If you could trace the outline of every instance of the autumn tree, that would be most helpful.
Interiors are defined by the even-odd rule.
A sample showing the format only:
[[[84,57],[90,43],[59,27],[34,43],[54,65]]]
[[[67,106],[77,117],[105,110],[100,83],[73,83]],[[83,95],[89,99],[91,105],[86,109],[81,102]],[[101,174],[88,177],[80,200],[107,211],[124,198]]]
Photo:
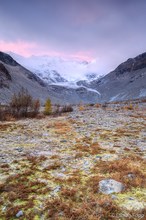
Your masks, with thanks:
[[[45,105],[44,114],[49,115],[52,113],[52,104],[50,99],[48,98],[45,103]]]
[[[28,112],[30,112],[36,115],[38,112],[40,107],[40,103],[39,100],[33,100],[32,96],[31,96],[27,90],[28,89],[21,88],[21,90],[16,94],[15,92],[10,102],[10,107],[13,115],[17,117],[26,117],[28,116]]]

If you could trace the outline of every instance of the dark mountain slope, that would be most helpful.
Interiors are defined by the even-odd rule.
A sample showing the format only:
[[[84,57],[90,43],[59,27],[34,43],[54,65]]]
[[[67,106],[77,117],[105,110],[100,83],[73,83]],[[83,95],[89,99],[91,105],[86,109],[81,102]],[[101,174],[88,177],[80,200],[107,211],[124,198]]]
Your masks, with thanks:
[[[58,103],[63,104],[68,103],[72,103],[74,104],[82,102],[87,103],[96,102],[99,96],[95,90],[95,92],[85,88],[81,86],[82,87],[74,88],[69,88],[64,86],[54,85],[47,85],[46,83],[33,73],[28,70],[15,61],[12,57],[5,53],[1,52],[0,53],[0,102],[4,103],[9,102],[13,94],[13,93],[17,93],[22,87],[26,88],[29,92],[34,98],[39,98],[43,104],[47,98],[50,97],[53,103]]]
[[[146,53],[144,53],[134,58],[129,59],[121,64],[113,71],[108,74],[99,80],[95,80],[90,83],[85,85],[89,87],[98,90],[101,94],[101,101],[110,101],[123,100],[139,98],[146,97]]]
[[[5,103],[9,101],[13,93],[16,92],[16,93],[23,87],[27,89],[28,89],[29,93],[35,98],[41,98],[39,99],[43,102],[45,97],[46,99],[48,96],[48,91],[44,82],[41,80],[39,78],[16,62],[12,57],[5,53],[1,52],[0,53],[0,102],[4,102]]]

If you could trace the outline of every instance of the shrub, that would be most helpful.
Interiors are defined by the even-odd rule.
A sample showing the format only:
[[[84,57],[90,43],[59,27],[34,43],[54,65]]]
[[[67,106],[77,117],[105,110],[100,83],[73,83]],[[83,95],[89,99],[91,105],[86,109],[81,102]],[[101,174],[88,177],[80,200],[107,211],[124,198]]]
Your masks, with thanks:
[[[58,104],[54,106],[53,112],[53,116],[60,116],[61,114],[61,108],[59,104]]]
[[[73,107],[70,105],[66,105],[62,107],[61,111],[62,113],[71,112],[73,111]]]
[[[18,93],[19,94],[14,93],[9,104],[4,106],[0,105],[0,120],[8,120],[21,117],[35,117],[39,112],[40,107],[40,103],[39,99],[35,100],[33,100],[33,99],[26,89],[22,88]]]
[[[130,103],[127,107],[126,105],[126,110],[133,110],[134,108],[132,104]]]
[[[8,119],[9,118],[11,118],[11,114],[10,111],[11,113],[10,107],[6,105],[1,105],[0,103],[0,121],[4,121]]]
[[[97,103],[94,105],[96,108],[100,108],[101,106],[101,104]]]
[[[22,88],[18,94],[15,93],[12,97],[11,101],[10,102],[10,106],[12,110],[12,114],[17,117],[27,117],[28,113],[28,109],[30,108],[31,109],[33,101],[31,96],[26,89]]]
[[[39,99],[35,100],[33,100],[32,96],[31,96],[27,90],[28,89],[21,88],[21,90],[16,94],[15,92],[14,95],[13,95],[8,107],[10,108],[9,113],[11,113],[11,115],[18,118],[19,117],[26,117],[30,116],[33,117],[37,115],[39,111],[40,107],[40,103]]]
[[[73,107],[71,105],[67,105],[61,106],[58,104],[59,105],[55,105],[52,111],[53,116],[59,116],[63,113],[72,112],[73,111]]]
[[[32,104],[33,114],[35,117],[39,112],[40,106],[40,102],[38,98],[37,100],[33,100]]]
[[[102,109],[106,110],[107,106],[108,107],[107,103],[103,103],[105,104],[102,104]]]
[[[52,104],[50,99],[48,98],[46,101],[45,105],[44,114],[46,115],[50,115],[52,112]]]
[[[86,108],[82,105],[79,106],[79,111],[84,111],[85,109]]]
[[[2,106],[1,105],[0,103],[0,121],[6,120],[5,119],[5,112]]]

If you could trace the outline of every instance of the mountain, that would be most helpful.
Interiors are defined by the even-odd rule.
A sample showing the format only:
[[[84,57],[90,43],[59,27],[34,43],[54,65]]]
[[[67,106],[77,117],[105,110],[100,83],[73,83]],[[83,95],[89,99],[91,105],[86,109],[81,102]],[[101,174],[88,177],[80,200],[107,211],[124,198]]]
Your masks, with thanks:
[[[9,102],[11,98],[12,94],[17,93],[22,87],[26,88],[29,92],[34,98],[39,98],[43,104],[49,96],[53,103],[58,103],[62,104],[69,103],[76,104],[81,102],[88,103],[94,102],[98,99],[99,95],[97,91],[89,88],[89,89],[82,86],[69,86],[64,84],[68,82],[65,79],[62,83],[62,79],[60,85],[55,84],[49,85],[35,74],[25,68],[17,62],[9,55],[5,53],[1,52],[0,53],[0,102],[3,103]],[[56,77],[60,78],[56,72],[52,72],[53,75],[54,73],[54,78]]]
[[[81,102],[86,103],[106,102],[115,101],[119,101],[146,97],[146,52],[134,58],[131,58],[119,65],[115,70],[104,76],[97,79],[95,74],[87,74],[85,79],[77,81],[69,81],[64,78],[55,70],[49,70],[48,68],[48,73],[39,73],[37,75],[28,70],[18,63],[18,58],[16,62],[10,55],[0,52],[0,102],[4,102],[9,101],[13,93],[19,91],[21,87],[27,88],[30,93],[34,98],[39,98],[43,104],[47,97],[50,97],[53,103],[58,103],[62,104],[67,103],[77,104]],[[86,63],[82,65],[88,65]],[[41,78],[41,74],[44,76]],[[41,66],[45,69],[46,67]]]
[[[85,82],[80,82],[80,85],[84,85],[87,87],[97,90],[101,93],[101,100],[102,102],[109,101],[115,101],[140,98],[146,97],[146,53],[144,53],[134,58],[131,58],[119,65],[116,69],[105,76],[97,80],[94,80],[89,83]]]
[[[45,84],[41,79],[31,72],[23,67],[12,58],[12,57],[5,53],[1,52],[0,53],[0,102],[2,102],[4,103],[9,101],[13,93],[17,92],[23,87],[27,89],[34,98],[38,98],[42,101],[44,101],[45,100],[43,99],[48,97],[48,92],[47,88]]]
[[[37,75],[38,76],[43,80],[49,84],[54,83],[59,83],[63,82],[72,81],[87,80],[91,80],[95,79],[99,76],[98,75],[95,70],[97,69],[94,67],[95,63],[85,61],[81,61],[74,58],[75,59],[64,59],[60,57],[44,56],[36,56],[24,57],[14,53],[10,52],[8,53],[18,62],[26,68]]]
[[[52,84],[56,83],[55,84],[63,82],[67,82],[67,80],[62,77],[61,76],[56,70],[49,70],[51,71],[47,70],[43,71],[43,72],[39,70],[37,70],[33,72],[38,76],[45,82],[48,84]]]

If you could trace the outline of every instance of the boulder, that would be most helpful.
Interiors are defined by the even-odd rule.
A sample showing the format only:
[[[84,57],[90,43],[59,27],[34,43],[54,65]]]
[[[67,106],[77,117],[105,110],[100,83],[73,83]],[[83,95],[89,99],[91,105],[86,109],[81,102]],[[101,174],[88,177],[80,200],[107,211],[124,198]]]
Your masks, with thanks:
[[[112,179],[106,179],[99,182],[99,192],[103,193],[104,194],[118,193],[124,190],[124,185],[121,183]]]

